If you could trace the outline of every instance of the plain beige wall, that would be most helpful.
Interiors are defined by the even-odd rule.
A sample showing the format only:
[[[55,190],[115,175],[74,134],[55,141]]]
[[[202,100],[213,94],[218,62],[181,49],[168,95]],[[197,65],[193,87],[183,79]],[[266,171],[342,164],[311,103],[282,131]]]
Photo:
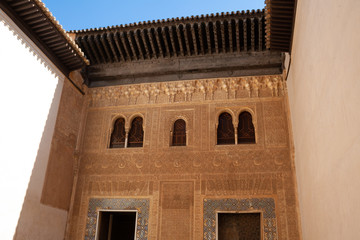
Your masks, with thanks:
[[[288,81],[288,89],[295,147],[295,157],[296,171],[299,188],[299,197],[303,236],[304,240],[351,240],[360,239],[360,68],[360,0],[298,0],[292,52],[292,61]]]
[[[50,147],[59,106],[60,99],[64,81],[64,77],[37,47],[15,24],[4,12],[0,9],[0,66],[0,80],[1,84],[0,105],[1,112],[0,125],[0,190],[1,194],[0,203],[1,207],[0,214],[0,239],[5,240],[15,239],[20,240],[28,239],[49,240],[63,240],[67,216],[67,211],[40,204],[40,199],[45,179],[46,168],[48,163]]]

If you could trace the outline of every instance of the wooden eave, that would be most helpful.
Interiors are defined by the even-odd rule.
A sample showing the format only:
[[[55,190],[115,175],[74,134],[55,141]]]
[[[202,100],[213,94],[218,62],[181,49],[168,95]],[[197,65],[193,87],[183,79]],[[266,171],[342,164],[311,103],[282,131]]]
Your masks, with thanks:
[[[59,23],[58,23],[45,6],[40,0],[0,0],[0,7],[17,25],[39,48],[66,76],[72,71],[83,67],[90,63],[85,57],[81,50],[76,44],[68,35]]]
[[[267,48],[265,27],[265,10],[247,11],[205,15],[144,22],[101,28],[70,31],[71,34],[75,34],[76,42],[84,52],[92,64],[86,67],[85,82],[89,87],[96,87],[129,84],[224,77],[252,76],[257,75],[278,74],[282,73],[282,57],[281,52],[270,52]]]
[[[266,30],[267,48],[273,51],[277,51],[290,52],[291,50],[292,39],[294,24],[296,5],[296,0],[266,0],[265,14],[266,16]]]
[[[265,26],[264,10],[251,11],[247,11],[196,16],[181,18],[143,22],[103,28],[81,30],[77,31],[69,31],[76,34],[76,42],[84,52],[86,57],[91,60],[91,65],[125,62],[166,58],[188,57],[199,56],[209,56],[219,54],[266,51]]]

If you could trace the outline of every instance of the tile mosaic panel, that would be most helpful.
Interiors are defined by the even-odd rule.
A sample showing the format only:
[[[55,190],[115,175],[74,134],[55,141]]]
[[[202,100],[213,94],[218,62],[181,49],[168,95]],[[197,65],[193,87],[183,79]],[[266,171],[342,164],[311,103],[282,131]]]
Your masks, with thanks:
[[[275,209],[275,204],[274,199],[270,198],[252,198],[250,199],[204,199],[203,206],[204,215],[204,219],[203,240],[216,240],[216,215],[218,211],[225,212],[227,211],[232,212],[261,211],[263,218],[263,240],[277,240],[277,231]]]
[[[136,237],[137,240],[147,240],[148,238],[149,209],[150,204],[150,200],[148,199],[122,198],[118,199],[104,198],[91,198],[89,201],[88,215],[87,219],[85,236],[85,240],[95,240],[96,229],[97,221],[97,217],[100,210],[106,210],[104,209],[113,210],[137,210],[138,214],[137,222]]]

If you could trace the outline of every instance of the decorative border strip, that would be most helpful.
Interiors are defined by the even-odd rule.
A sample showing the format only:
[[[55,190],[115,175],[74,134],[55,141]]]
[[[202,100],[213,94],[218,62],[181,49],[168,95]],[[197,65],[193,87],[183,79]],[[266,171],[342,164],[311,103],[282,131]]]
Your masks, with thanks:
[[[210,100],[219,99],[229,99],[262,97],[262,92],[267,91],[270,97],[284,96],[286,85],[282,75],[263,75],[265,76],[242,77],[220,78],[165,82],[148,83],[94,88],[89,89],[89,94],[92,101],[92,106],[112,105],[125,104],[137,104],[160,103],[185,102]]]
[[[118,199],[104,198],[91,198],[89,201],[88,215],[86,225],[85,240],[95,240],[96,229],[97,221],[97,217],[99,213],[99,210],[107,209],[112,210],[137,210],[138,214],[137,222],[136,237],[137,240],[148,240],[148,232],[149,212],[150,200],[148,199],[122,198]]]
[[[262,216],[264,240],[277,240],[277,231],[275,209],[275,204],[274,199],[270,198],[253,198],[249,199],[204,199],[203,205],[204,219],[203,240],[212,240],[216,239],[216,216],[217,212],[222,211],[227,211],[244,212],[257,210],[263,212]]]

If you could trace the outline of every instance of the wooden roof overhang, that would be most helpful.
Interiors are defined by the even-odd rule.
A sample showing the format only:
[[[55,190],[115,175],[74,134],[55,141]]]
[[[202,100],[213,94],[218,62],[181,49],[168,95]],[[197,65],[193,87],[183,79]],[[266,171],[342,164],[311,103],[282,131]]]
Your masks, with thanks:
[[[71,71],[82,68],[89,63],[80,49],[76,44],[68,35],[59,23],[55,19],[50,12],[40,0],[0,0],[0,7],[17,25],[39,48],[59,69],[67,77]]]
[[[266,0],[266,5],[265,9],[266,13],[266,19],[267,47],[273,51],[291,52],[292,37],[293,33],[295,14],[297,0]]]
[[[264,10],[215,14],[209,15],[144,22],[96,29],[89,29],[70,32],[76,34],[76,41],[92,64],[87,67],[87,85],[92,87],[146,82],[180,80],[203,78],[272,74],[278,74],[282,72],[282,59],[281,52],[269,51],[266,46],[265,29],[265,14]]]

